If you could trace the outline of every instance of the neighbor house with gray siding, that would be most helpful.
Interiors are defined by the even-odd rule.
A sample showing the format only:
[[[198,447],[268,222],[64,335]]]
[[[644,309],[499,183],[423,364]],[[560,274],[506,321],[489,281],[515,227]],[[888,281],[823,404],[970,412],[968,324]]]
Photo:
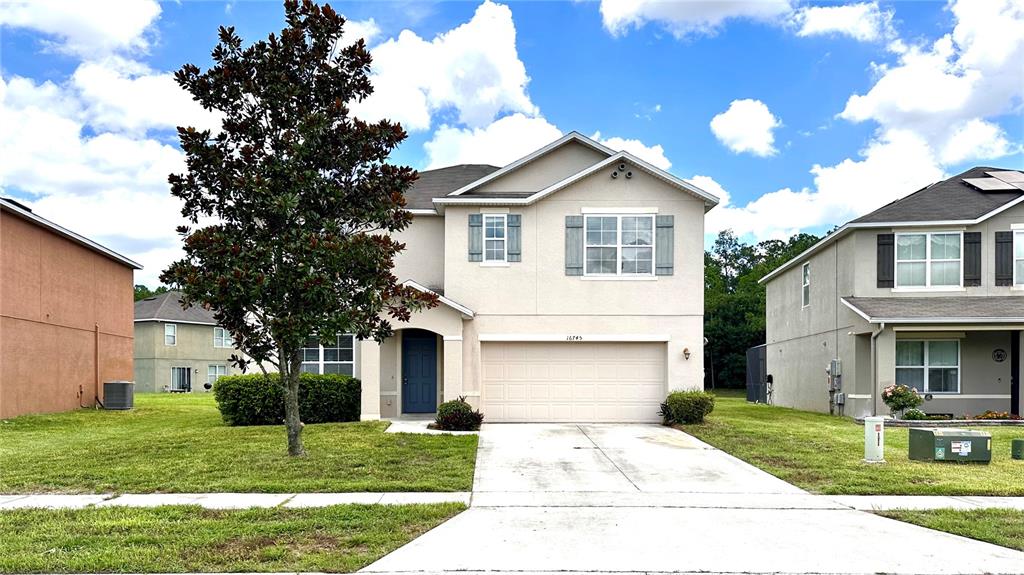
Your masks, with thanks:
[[[838,389],[831,399],[835,411],[856,417],[887,412],[879,391],[894,383],[910,385],[925,395],[924,412],[959,416],[993,410],[1020,414],[1020,349],[1024,312],[1024,172],[978,166],[956,176],[931,185],[842,226],[762,279],[766,287],[766,373],[771,376],[773,404],[826,412],[830,409],[829,379],[825,368],[839,359]]]
[[[134,335],[134,376],[136,392],[202,392],[220,376],[237,373],[231,362],[231,356],[236,353],[230,333],[217,325],[212,313],[198,306],[182,307],[179,292],[170,291],[135,302]]]

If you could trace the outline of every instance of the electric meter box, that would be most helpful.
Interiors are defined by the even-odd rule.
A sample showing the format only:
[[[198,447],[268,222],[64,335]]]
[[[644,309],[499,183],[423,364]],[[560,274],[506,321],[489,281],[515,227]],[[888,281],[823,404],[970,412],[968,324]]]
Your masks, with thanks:
[[[991,434],[980,431],[945,428],[910,428],[909,433],[909,459],[921,461],[953,461],[989,463],[991,459]]]

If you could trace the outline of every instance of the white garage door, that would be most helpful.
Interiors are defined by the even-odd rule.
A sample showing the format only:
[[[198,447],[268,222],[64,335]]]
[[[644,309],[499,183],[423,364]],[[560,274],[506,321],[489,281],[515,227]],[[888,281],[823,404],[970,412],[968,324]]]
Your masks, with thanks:
[[[657,422],[660,403],[664,400],[666,389],[665,379],[666,343],[615,343],[485,342],[481,344],[482,364],[481,406],[487,422]]]

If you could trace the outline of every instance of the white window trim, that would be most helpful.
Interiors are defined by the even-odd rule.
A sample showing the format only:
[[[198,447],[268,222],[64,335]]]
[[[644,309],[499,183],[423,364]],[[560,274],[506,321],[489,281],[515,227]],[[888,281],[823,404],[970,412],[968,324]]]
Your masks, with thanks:
[[[171,373],[170,383],[168,387],[169,391],[184,392],[190,392],[192,388],[192,367],[188,366],[180,366],[170,365]],[[174,387],[174,376],[175,370],[184,370],[187,375],[187,379],[188,389],[179,389]]]
[[[208,364],[207,369],[207,383],[213,384],[217,381],[215,380],[228,375],[228,366],[224,364]],[[223,368],[224,374],[217,373],[215,379],[211,380],[210,368]]]
[[[318,361],[305,361],[303,357],[301,364],[317,364],[319,374],[325,374],[324,365],[343,365],[352,364],[352,373],[351,377],[356,377],[357,369],[358,344],[359,340],[352,334],[340,334],[343,336],[348,336],[352,337],[352,361],[324,361],[325,351],[322,341],[319,344]],[[304,347],[300,349],[312,349]]]
[[[213,335],[213,347],[220,349],[233,349],[233,338],[228,330],[215,325]],[[232,343],[228,345],[218,345],[218,341],[217,330],[221,330],[223,333],[222,337],[220,338],[222,342],[226,340]]]
[[[966,291],[963,286],[964,264],[963,230],[947,230],[949,231],[906,232],[896,233],[894,239],[894,286],[891,290],[895,292],[932,291]],[[959,235],[960,256],[957,260],[949,259],[935,260],[931,258],[931,235],[952,235]],[[936,263],[948,262],[959,261],[959,283],[955,285],[931,286],[931,264]],[[925,236],[925,242],[926,252],[924,260],[900,260],[898,256],[899,236],[916,236],[921,235]],[[925,263],[925,285],[899,286],[899,265],[901,263]]]
[[[1024,289],[1024,278],[1018,276],[1017,271],[1017,261],[1024,261],[1024,258],[1018,258],[1017,256],[1018,242],[1024,242],[1024,226],[1017,224],[1012,226],[1013,236],[1013,252],[1012,256],[1013,274],[1013,283],[1012,287],[1019,290]]]
[[[176,347],[177,343],[177,324],[171,323],[164,323],[164,345],[167,346]],[[167,332],[167,327],[171,327],[174,333],[170,334],[173,339],[173,343],[167,343],[167,339],[169,334]]]
[[[483,252],[482,256],[481,267],[505,267],[509,266],[508,257],[508,213],[500,213],[486,212],[482,214],[482,248]],[[487,260],[487,244],[488,240],[487,235],[487,222],[488,218],[495,219],[500,219],[502,223],[503,236],[501,240],[503,249],[502,258],[495,260]],[[493,239],[490,241],[497,241]]]
[[[656,213],[625,213],[621,210],[617,210],[616,213],[584,214],[583,233],[583,262],[584,270],[583,279],[587,279],[654,280],[658,279],[655,274],[656,265],[656,240],[657,230]],[[648,247],[646,246],[623,246],[622,241],[622,217],[648,217],[651,221],[651,273],[622,273],[622,247]],[[613,247],[609,246],[599,245],[590,246],[587,241],[587,222],[591,217],[598,218],[613,217],[617,218],[616,239],[616,273],[612,274],[591,273],[587,271],[587,259],[586,255],[588,247]]]
[[[907,338],[903,339],[898,339],[896,343],[907,342],[922,342],[924,350],[923,366],[902,366],[896,365],[893,369],[922,369],[924,372],[923,387],[926,389],[918,393],[946,396],[960,395],[962,390],[962,343],[959,339],[953,338],[933,338],[929,339],[913,338]],[[953,341],[957,342],[957,363],[955,368],[957,369],[957,390],[952,392],[946,391],[939,392],[928,390],[929,384],[928,371],[933,367],[938,369],[954,367],[955,366],[933,366],[929,365],[929,342]]]
[[[804,262],[801,267],[801,297],[802,309],[809,307],[810,303],[810,283],[811,285],[809,262]],[[805,292],[806,294],[806,301],[805,298]]]

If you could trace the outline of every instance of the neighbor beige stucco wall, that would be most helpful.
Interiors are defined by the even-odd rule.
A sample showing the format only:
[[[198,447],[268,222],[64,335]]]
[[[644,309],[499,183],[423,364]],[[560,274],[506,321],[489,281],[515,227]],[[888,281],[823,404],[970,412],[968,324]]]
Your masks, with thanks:
[[[225,365],[229,375],[241,372],[231,364],[230,356],[238,352],[232,348],[216,348],[213,343],[214,326],[177,323],[177,345],[169,346],[164,344],[164,325],[169,322],[156,321],[135,322],[135,380],[136,392],[161,392],[169,389],[171,382],[171,367],[189,367],[192,371],[192,390],[198,392],[204,390],[203,386],[208,380],[208,365]]]

